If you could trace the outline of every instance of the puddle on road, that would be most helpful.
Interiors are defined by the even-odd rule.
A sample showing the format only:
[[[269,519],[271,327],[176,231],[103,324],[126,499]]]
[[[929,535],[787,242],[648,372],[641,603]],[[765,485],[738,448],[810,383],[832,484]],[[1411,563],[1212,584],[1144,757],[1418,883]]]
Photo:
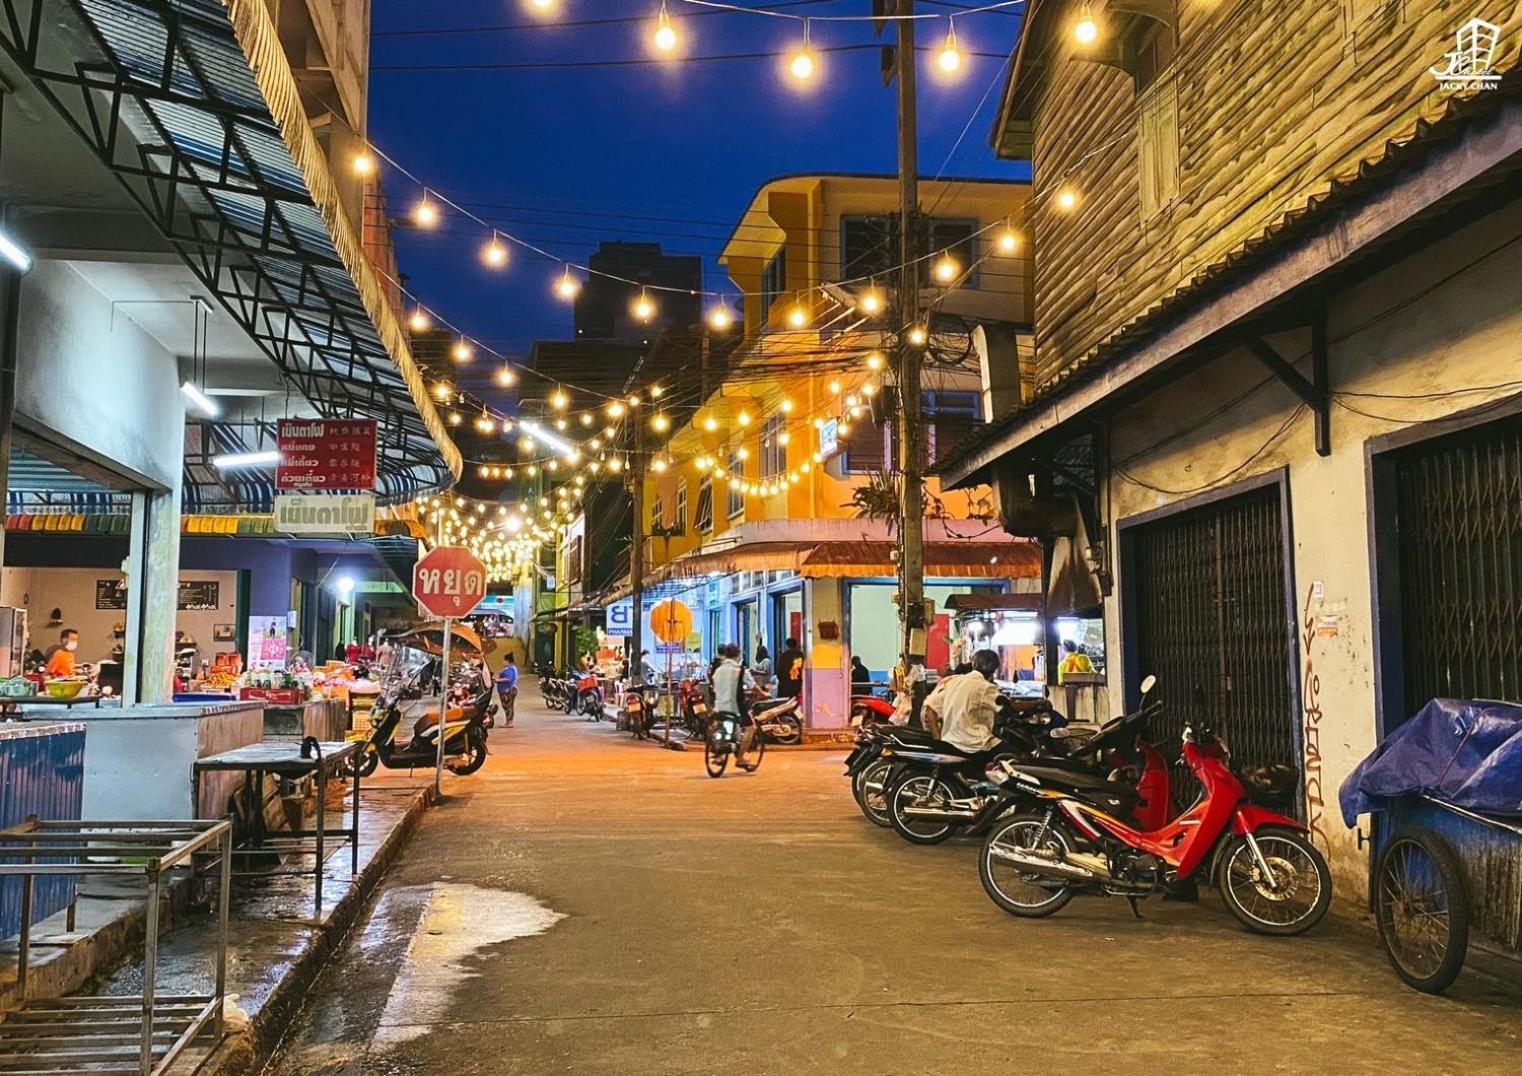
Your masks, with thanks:
[[[427,903],[390,991],[375,1034],[374,1045],[381,1050],[426,1035],[431,1025],[447,1020],[454,993],[474,974],[465,962],[478,951],[503,942],[544,933],[565,917],[528,894],[490,889],[467,884],[442,883],[413,889],[429,893]]]

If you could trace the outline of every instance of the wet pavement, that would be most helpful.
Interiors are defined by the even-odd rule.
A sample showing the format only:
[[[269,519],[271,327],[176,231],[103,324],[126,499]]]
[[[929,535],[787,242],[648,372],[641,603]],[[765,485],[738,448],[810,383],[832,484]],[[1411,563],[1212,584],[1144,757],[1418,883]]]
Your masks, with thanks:
[[[493,732],[489,764],[476,776],[450,780],[448,802],[430,811],[386,878],[374,907],[318,985],[270,1072],[282,1076],[317,1074],[892,1073],[1190,1071],[1498,1073],[1522,1071],[1522,993],[1467,971],[1446,998],[1426,998],[1399,985],[1366,927],[1334,919],[1303,939],[1267,939],[1242,932],[1211,890],[1196,904],[1145,902],[1138,922],[1122,900],[1079,899],[1046,921],[1012,920],[983,896],[970,843],[918,849],[863,821],[851,800],[835,752],[770,752],[757,774],[706,778],[700,751],[667,752],[583,719],[545,713],[527,681],[516,729]]]

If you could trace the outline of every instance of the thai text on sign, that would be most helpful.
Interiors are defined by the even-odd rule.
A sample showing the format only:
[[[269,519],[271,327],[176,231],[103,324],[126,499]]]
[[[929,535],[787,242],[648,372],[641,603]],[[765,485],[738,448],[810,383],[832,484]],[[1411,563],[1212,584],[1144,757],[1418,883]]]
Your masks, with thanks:
[[[277,445],[280,455],[276,483],[280,491],[344,490],[373,490],[376,482],[377,460],[377,425],[370,420],[284,419],[277,424]]]

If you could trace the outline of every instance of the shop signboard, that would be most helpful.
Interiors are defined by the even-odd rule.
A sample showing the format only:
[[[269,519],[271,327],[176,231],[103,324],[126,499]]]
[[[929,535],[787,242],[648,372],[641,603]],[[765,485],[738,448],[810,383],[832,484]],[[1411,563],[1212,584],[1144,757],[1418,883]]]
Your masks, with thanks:
[[[282,669],[286,667],[288,652],[288,639],[287,618],[283,616],[251,616],[249,620],[248,643],[249,652],[247,665],[250,670],[269,669]]]
[[[837,453],[839,446],[839,420],[831,419],[822,424],[819,430],[819,453],[827,459]]]
[[[216,611],[220,606],[220,582],[213,580],[182,580],[178,583],[177,608],[182,611]],[[111,579],[97,579],[95,583],[95,610],[125,610],[127,606],[127,595],[125,578]]]
[[[350,537],[358,535],[373,536],[375,529],[375,496],[369,493],[349,494],[312,494],[289,493],[276,495],[273,506],[276,531],[287,535]]]
[[[372,420],[330,419],[283,419],[278,422],[276,436],[280,460],[277,468],[276,487],[283,492],[374,490],[376,482],[377,462],[377,424]]]
[[[632,635],[633,621],[632,600],[623,600],[607,607],[605,611],[605,634],[611,637],[628,637]]]

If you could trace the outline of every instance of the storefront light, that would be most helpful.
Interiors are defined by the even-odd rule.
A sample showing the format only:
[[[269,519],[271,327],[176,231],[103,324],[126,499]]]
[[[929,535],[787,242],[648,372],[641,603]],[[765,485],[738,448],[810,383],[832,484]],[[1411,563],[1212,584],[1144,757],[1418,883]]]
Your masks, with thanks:
[[[8,234],[0,229],[0,256],[20,273],[24,274],[29,272],[33,265],[33,260],[30,254],[23,248]]]
[[[197,385],[188,380],[182,383],[181,391],[206,417],[215,418],[221,413],[220,407],[203,392]]]
[[[278,451],[267,451],[227,454],[213,457],[212,462],[213,466],[219,469],[229,469],[277,464],[280,460],[280,455]]]

